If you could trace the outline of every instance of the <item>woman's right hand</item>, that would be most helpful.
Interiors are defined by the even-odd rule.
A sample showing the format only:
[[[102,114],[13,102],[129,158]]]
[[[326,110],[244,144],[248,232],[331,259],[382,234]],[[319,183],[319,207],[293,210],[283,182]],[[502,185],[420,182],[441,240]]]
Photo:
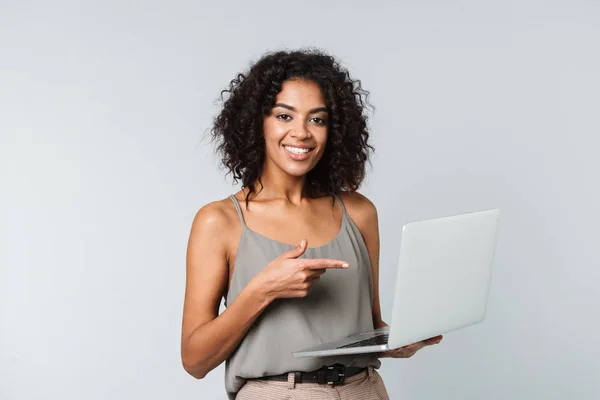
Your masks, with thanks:
[[[329,268],[348,268],[349,266],[345,261],[328,259],[299,259],[300,256],[305,253],[307,246],[307,240],[303,240],[298,247],[284,253],[275,259],[253,279],[258,286],[260,291],[265,294],[270,302],[278,298],[291,298],[306,297],[312,285],[316,283],[321,275]]]

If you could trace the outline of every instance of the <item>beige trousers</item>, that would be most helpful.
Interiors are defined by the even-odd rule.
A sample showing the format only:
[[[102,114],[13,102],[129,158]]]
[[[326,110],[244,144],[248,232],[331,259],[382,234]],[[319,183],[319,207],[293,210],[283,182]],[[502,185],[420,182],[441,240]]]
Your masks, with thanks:
[[[368,367],[367,371],[358,374],[345,379],[345,384],[337,386],[313,383],[306,383],[296,384],[294,381],[294,373],[289,373],[287,382],[262,380],[248,380],[245,385],[241,388],[236,397],[236,400],[254,400],[258,399],[263,400],[389,400],[386,388],[379,374],[372,367]]]

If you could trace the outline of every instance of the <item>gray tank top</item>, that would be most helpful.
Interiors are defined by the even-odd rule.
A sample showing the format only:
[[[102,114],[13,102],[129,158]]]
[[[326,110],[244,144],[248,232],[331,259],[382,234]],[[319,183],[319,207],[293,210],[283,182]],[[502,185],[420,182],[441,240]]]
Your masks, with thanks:
[[[327,258],[345,260],[351,265],[348,269],[329,269],[311,289],[306,298],[279,299],[269,305],[257,319],[240,344],[226,361],[225,384],[229,399],[233,399],[247,379],[299,371],[312,371],[326,365],[340,363],[346,366],[364,367],[371,366],[379,368],[381,364],[375,354],[293,358],[293,352],[360,332],[373,330],[372,311],[372,278],[370,261],[366,245],[358,228],[348,215],[341,199],[335,196],[342,209],[342,221],[340,230],[336,237],[325,245],[313,248],[309,247],[300,258]],[[232,303],[248,282],[274,259],[295,246],[268,238],[248,228],[245,223],[239,202],[231,195],[242,224],[242,231],[229,290],[227,294],[225,305]]]

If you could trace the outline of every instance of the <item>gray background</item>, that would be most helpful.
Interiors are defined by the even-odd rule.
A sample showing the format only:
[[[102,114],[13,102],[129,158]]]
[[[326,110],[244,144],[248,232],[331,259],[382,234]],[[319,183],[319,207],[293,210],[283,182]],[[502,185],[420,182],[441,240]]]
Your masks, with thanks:
[[[0,202],[0,399],[224,399],[222,366],[199,382],[188,376],[180,365],[179,347],[186,242],[193,214],[204,204],[237,191],[216,166],[211,146],[201,140],[217,109],[213,102],[231,77],[268,49],[313,45],[326,49],[339,57],[372,93],[371,98],[377,109],[371,121],[377,154],[363,191],[378,206],[381,223],[381,289],[383,316],[389,320],[401,224],[407,221],[490,207],[502,208],[501,230],[487,319],[483,324],[447,335],[444,342],[408,360],[384,360],[381,371],[393,399],[596,399],[600,397],[598,314],[600,266],[597,255],[599,211],[598,162],[600,93],[600,4],[595,1],[538,2],[534,1],[360,2],[212,2],[177,1],[113,2],[67,2],[0,1]]]

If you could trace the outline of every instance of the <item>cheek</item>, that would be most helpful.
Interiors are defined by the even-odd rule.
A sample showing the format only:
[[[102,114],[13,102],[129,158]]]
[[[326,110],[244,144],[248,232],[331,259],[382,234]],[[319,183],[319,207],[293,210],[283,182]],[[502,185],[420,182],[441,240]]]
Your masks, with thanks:
[[[265,123],[263,127],[263,131],[266,142],[279,142],[284,138],[286,134],[286,130],[278,124],[272,123]]]
[[[328,133],[326,129],[324,129],[323,132],[318,132],[318,134],[314,136],[320,148],[321,146],[322,151],[323,151],[327,143],[328,137]]]

